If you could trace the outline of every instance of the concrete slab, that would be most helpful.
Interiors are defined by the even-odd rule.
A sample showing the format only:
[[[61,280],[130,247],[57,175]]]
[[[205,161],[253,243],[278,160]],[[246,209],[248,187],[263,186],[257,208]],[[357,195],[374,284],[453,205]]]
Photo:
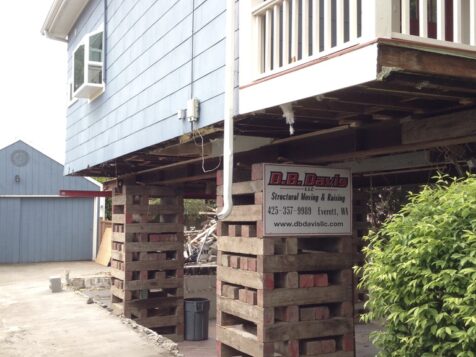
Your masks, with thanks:
[[[170,352],[161,348],[123,323],[104,309],[95,304],[86,304],[86,299],[71,291],[65,291],[53,294],[48,288],[50,276],[57,275],[64,277],[65,270],[69,270],[71,277],[97,273],[108,269],[92,262],[76,262],[72,263],[56,263],[17,265],[0,265],[0,355],[5,357],[54,356],[72,357],[85,356],[106,356],[165,357],[174,356]]]

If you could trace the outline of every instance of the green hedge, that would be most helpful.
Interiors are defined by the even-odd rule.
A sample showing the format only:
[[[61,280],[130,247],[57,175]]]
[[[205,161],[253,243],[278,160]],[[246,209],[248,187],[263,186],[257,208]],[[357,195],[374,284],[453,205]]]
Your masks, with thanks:
[[[372,334],[372,340],[381,350],[379,356],[423,357],[430,356],[455,356],[459,357],[476,356],[476,177],[470,176],[459,180],[440,177],[436,185],[424,187],[420,193],[411,195],[409,203],[383,225],[379,232],[370,232],[367,238],[369,244],[365,251],[367,262],[362,272],[361,286],[369,290],[368,312],[364,317],[364,321],[385,320],[384,330]]]

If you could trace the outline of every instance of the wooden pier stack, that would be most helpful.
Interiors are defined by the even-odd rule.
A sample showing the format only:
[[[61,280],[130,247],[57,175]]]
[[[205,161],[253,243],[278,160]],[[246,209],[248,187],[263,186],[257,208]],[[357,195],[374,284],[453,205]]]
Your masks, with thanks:
[[[352,282],[352,237],[263,237],[263,174],[262,165],[254,165],[246,181],[233,183],[233,194],[234,206],[232,214],[225,220],[219,223],[218,235],[217,300],[217,354],[222,357],[237,356],[263,357],[282,356],[294,357],[302,356],[354,357]],[[217,180],[217,202],[219,206],[222,201],[221,173]]]
[[[114,312],[134,320],[138,323],[176,341],[183,340],[184,328],[183,311],[183,198],[177,190],[168,187],[150,186],[124,185],[115,189],[112,200],[113,222],[112,257],[112,300]]]

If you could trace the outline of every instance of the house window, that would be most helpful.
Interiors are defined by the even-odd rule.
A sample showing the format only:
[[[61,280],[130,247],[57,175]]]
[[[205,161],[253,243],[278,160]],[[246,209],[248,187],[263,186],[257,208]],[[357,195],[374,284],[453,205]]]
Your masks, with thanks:
[[[74,71],[73,81],[74,97],[79,98],[86,98],[92,100],[104,92],[103,69],[104,64],[103,61],[104,56],[103,51],[103,38],[104,32],[101,30],[89,34],[84,37],[82,41],[75,50],[73,54],[73,73]]]

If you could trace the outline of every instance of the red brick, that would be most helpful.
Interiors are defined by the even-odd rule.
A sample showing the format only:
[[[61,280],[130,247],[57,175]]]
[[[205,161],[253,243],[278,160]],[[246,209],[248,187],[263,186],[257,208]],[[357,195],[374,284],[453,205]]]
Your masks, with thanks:
[[[251,180],[253,181],[258,180],[262,180],[264,172],[263,171],[263,164],[261,163],[257,163],[259,164],[253,164],[251,168]]]
[[[239,265],[241,270],[248,270],[248,258],[246,257],[240,257],[239,261]]]
[[[166,273],[163,271],[159,271],[161,272],[156,272],[155,275],[155,279],[158,280],[165,280],[166,276]]]
[[[339,317],[353,317],[354,310],[353,312],[353,306],[352,302],[343,302],[339,307]]]
[[[224,199],[222,195],[217,195],[216,200],[216,204],[217,208],[222,208],[224,205]]]
[[[251,290],[246,290],[246,302],[251,305],[256,305],[257,303],[257,291]]]
[[[235,286],[225,284],[225,285],[222,286],[222,296],[234,299],[238,299],[239,297],[239,288]]]
[[[261,238],[264,236],[264,225],[263,221],[257,221],[256,226],[256,237]]]
[[[219,186],[223,185],[223,170],[218,170],[216,173],[216,185]]]
[[[322,353],[326,354],[327,353],[335,353],[336,351],[336,341],[333,339],[329,339],[327,340],[323,340],[321,341],[322,345]]]
[[[229,267],[230,265],[230,256],[226,254],[222,254],[221,257],[221,265],[225,267]]]
[[[321,341],[304,341],[302,345],[303,349],[303,351],[302,351],[304,355],[316,355],[322,353],[322,346]]]
[[[179,278],[183,278],[184,276],[184,269],[177,269],[176,272],[176,277]]]
[[[177,236],[174,234],[157,234],[153,233],[155,234],[148,234],[149,242],[172,242],[177,241]]]
[[[224,286],[223,282],[217,280],[216,283],[216,294],[219,296],[223,295],[222,294],[223,284]]]
[[[342,341],[342,345],[343,351],[349,352],[354,350],[354,338],[353,334],[346,334],[345,336],[344,334]]]
[[[256,192],[254,195],[254,202],[255,200],[254,204],[258,205],[263,204],[263,192]]]
[[[291,357],[299,357],[299,341],[297,340],[290,340],[289,342],[288,340],[287,348],[288,356]]]
[[[233,255],[231,256],[230,257],[230,266],[233,268],[238,269],[240,266],[240,262],[239,264],[240,258],[241,257]]]
[[[140,279],[141,281],[146,280],[148,280],[148,271],[140,271]]]
[[[314,275],[312,274],[300,274],[299,277],[299,287],[302,288],[309,288],[314,287]]]
[[[319,287],[325,287],[329,286],[328,275],[327,273],[321,273],[319,274],[315,274],[314,277],[314,286]]]
[[[325,306],[319,306],[315,308],[315,319],[318,320],[326,320],[330,318],[330,311],[329,307]]]
[[[276,318],[282,321],[289,322],[295,322],[299,321],[299,308],[296,304],[292,306],[278,307],[275,312]]]
[[[133,280],[133,273],[132,271],[128,271],[126,272],[125,273],[125,279],[128,280]]]
[[[263,273],[264,285],[264,289],[274,289],[275,286],[274,275],[273,273],[265,273],[264,275]]]
[[[244,289],[239,289],[239,300],[245,303],[247,302],[247,289],[242,288]]]
[[[255,258],[247,258],[248,260],[248,270],[251,271],[257,271],[257,259]]]
[[[284,277],[284,281],[283,284],[284,288],[298,288],[299,284],[299,274],[296,272],[288,272],[290,273],[285,273]]]
[[[301,307],[299,310],[299,317],[300,321],[311,321],[316,319],[316,308],[314,307]]]
[[[339,283],[344,284],[351,284],[352,282],[353,274],[351,269],[345,269],[347,270],[342,270],[339,275]]]
[[[240,237],[242,233],[241,225],[229,224],[228,227],[228,235],[231,237]]]
[[[336,352],[336,344],[335,340],[329,339],[326,340],[308,341],[303,342],[303,353],[306,355],[323,354]]]
[[[241,236],[244,237],[256,237],[256,225],[255,225],[246,224],[241,226]]]

